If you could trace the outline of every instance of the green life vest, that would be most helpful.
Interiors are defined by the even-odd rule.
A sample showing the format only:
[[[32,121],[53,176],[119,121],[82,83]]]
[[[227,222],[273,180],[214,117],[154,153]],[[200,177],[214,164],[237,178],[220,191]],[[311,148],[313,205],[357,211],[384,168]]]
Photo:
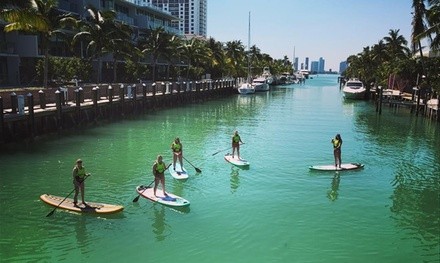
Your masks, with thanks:
[[[82,168],[76,167],[77,171],[77,176],[80,178],[84,178],[86,174],[85,169],[83,166]]]
[[[340,141],[337,139],[333,139],[332,141],[334,148],[336,148],[340,146]]]
[[[238,135],[234,135],[233,137],[233,141],[236,143],[238,143],[240,140],[240,136]]]
[[[165,170],[166,166],[165,168],[165,163],[161,162],[163,163],[160,163],[156,162],[156,170],[157,172],[162,174]]]
[[[178,152],[181,150],[181,145],[179,144],[173,143],[173,147],[172,145],[173,151]]]

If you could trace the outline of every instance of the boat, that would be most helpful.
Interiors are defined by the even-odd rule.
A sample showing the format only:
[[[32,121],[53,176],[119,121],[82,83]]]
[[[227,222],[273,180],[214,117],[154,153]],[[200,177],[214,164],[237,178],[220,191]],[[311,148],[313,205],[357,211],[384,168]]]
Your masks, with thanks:
[[[353,78],[346,81],[342,90],[344,95],[345,100],[346,99],[364,99],[366,94],[366,89],[362,81],[359,80],[355,78]]]
[[[274,78],[270,71],[269,66],[268,68],[267,66],[263,68],[263,72],[261,76],[261,77],[265,78],[267,84],[272,85],[273,81],[274,83]]]
[[[247,58],[248,62],[248,65],[247,80],[239,86],[238,91],[239,94],[248,95],[246,94],[251,94],[255,93],[255,86],[252,84],[251,79],[250,60],[249,54]],[[248,38],[248,51],[249,53],[250,45],[250,11],[249,14],[249,19]]]
[[[247,95],[248,94],[254,94],[255,92],[255,87],[251,84],[253,83],[244,82],[246,83],[242,83],[238,89],[239,94]]]
[[[255,92],[262,91],[269,91],[269,85],[265,77],[258,77],[254,79],[253,78],[252,85],[254,87]]]
[[[302,69],[298,72],[306,79],[308,79],[310,74],[310,71],[306,69]]]

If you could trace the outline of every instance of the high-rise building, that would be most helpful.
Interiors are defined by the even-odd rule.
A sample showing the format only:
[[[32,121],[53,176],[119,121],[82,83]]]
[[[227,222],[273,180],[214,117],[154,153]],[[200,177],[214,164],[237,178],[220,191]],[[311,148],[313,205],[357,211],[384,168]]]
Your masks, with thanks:
[[[347,69],[348,65],[347,61],[342,61],[341,63],[340,61],[339,68],[339,73],[342,73]]]
[[[312,73],[320,73],[319,70],[319,62],[317,61],[311,61],[311,65],[310,70]]]
[[[180,18],[180,21],[174,22],[174,26],[184,35],[207,37],[207,0],[136,0],[144,3],[151,4],[160,8],[164,11],[169,12],[174,16]]]
[[[307,57],[305,58],[304,69],[307,70],[309,69],[309,57]]]
[[[320,73],[324,73],[325,71],[325,61],[321,56],[319,59],[319,63],[317,72]]]

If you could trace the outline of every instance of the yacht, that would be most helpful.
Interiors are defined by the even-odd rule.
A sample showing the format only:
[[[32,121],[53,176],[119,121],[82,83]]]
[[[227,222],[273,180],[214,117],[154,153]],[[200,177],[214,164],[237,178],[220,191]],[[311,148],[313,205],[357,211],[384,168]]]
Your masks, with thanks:
[[[261,76],[262,77],[258,77],[252,80],[252,86],[254,86],[255,91],[269,91],[269,85],[266,78]]]
[[[254,94],[256,90],[253,84],[248,82],[244,82],[246,83],[242,83],[238,89],[239,94],[247,95],[248,94]]]
[[[364,85],[363,82],[355,78],[354,78],[347,80],[342,90],[344,95],[345,100],[346,99],[365,99],[366,89]]]

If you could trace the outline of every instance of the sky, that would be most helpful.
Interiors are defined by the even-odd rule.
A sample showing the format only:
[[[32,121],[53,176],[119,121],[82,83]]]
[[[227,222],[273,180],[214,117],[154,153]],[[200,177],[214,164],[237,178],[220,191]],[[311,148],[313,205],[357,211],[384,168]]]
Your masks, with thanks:
[[[399,33],[410,43],[412,15],[412,0],[208,0],[207,29],[207,36],[222,42],[240,40],[246,48],[248,44],[249,12],[251,12],[250,27],[250,46],[256,45],[262,53],[268,54],[275,59],[281,59],[287,56],[292,63],[294,54],[299,58],[299,65],[309,56],[309,61],[318,61],[321,56],[325,61],[325,70],[338,71],[340,62],[345,61],[347,57],[361,53],[364,47],[372,46],[388,35],[390,30],[400,30]]]

